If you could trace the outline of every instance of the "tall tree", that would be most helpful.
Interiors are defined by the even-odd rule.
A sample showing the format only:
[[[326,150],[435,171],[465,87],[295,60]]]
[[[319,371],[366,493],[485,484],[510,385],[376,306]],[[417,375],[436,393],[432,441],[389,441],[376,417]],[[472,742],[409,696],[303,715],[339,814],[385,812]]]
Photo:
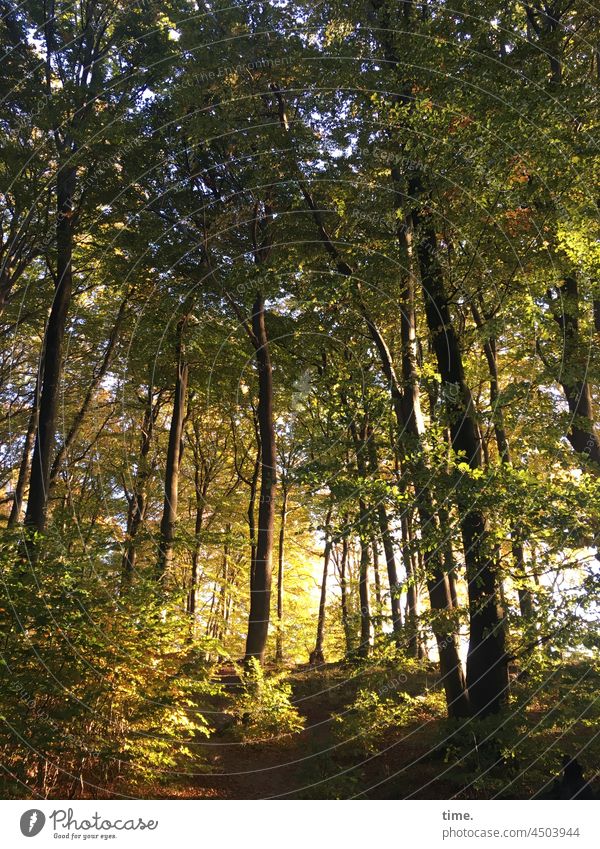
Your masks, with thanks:
[[[179,475],[182,455],[189,371],[189,367],[186,356],[184,335],[189,316],[185,315],[177,323],[175,352],[176,366],[176,376],[165,471],[163,512],[161,522],[157,572],[159,580],[163,580],[168,573],[173,559],[173,549],[178,512],[179,484]]]

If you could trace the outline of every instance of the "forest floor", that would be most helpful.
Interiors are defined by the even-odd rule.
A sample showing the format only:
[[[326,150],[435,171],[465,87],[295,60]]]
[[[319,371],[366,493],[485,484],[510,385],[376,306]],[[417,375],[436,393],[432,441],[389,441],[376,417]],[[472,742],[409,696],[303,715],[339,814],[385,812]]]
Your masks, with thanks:
[[[366,790],[365,783],[376,785],[390,777],[393,763],[398,770],[407,763],[421,758],[428,748],[426,737],[431,735],[412,736],[395,753],[391,750],[384,755],[367,753],[357,741],[345,741],[337,730],[337,718],[346,716],[351,707],[358,685],[357,679],[348,676],[348,670],[339,664],[317,669],[303,667],[290,671],[288,680],[292,687],[292,701],[304,720],[305,726],[302,732],[255,742],[229,742],[216,746],[216,752],[208,757],[213,769],[210,776],[202,776],[194,781],[195,787],[187,787],[194,795],[227,798],[350,798]],[[381,798],[383,787],[377,795],[374,789],[370,795]]]
[[[397,798],[399,792],[406,798],[419,784],[426,785],[435,778],[437,757],[428,765],[427,759],[431,752],[432,727],[415,721],[413,728],[403,727],[400,740],[380,752],[369,752],[357,738],[349,740],[340,734],[338,717],[347,717],[361,682],[361,676],[349,674],[348,667],[341,664],[328,664],[317,668],[301,666],[288,670],[287,680],[292,688],[292,701],[305,723],[301,732],[252,741],[241,740],[225,709],[210,716],[211,724],[217,729],[209,741],[197,740],[202,762],[201,773],[184,775],[155,788],[153,795],[159,798],[271,799],[278,798],[351,798],[361,795],[367,798]],[[415,793],[415,798],[447,798],[452,789],[440,779],[434,789],[428,785],[423,794]],[[220,675],[223,688],[235,690],[239,681],[233,669],[223,668]],[[413,687],[423,686],[425,682],[412,680]]]
[[[230,715],[217,709],[210,719],[217,731],[207,740],[198,740],[200,769],[190,773],[173,775],[171,780],[150,789],[144,795],[151,798],[291,799],[407,799],[491,798],[497,793],[505,798],[531,798],[553,775],[526,767],[524,780],[521,774],[524,764],[516,762],[513,755],[498,757],[497,752],[475,746],[465,755],[464,740],[473,737],[471,728],[462,736],[463,748],[457,756],[453,742],[448,743],[448,723],[443,714],[424,703],[423,710],[398,726],[379,733],[375,710],[373,734],[363,727],[353,734],[354,699],[368,682],[359,668],[355,673],[343,664],[327,664],[317,669],[305,666],[287,670],[287,680],[292,689],[292,701],[304,721],[304,731],[256,741],[243,741],[243,727],[233,724]],[[434,693],[435,671],[433,667],[406,677],[401,686],[408,694]],[[221,681],[225,689],[236,689],[239,680],[232,669],[221,670]],[[552,747],[557,743],[550,730],[543,745]],[[561,735],[560,743],[568,749],[576,742]],[[539,719],[533,706],[528,720],[535,725]],[[579,728],[576,744],[578,751],[582,743]],[[221,706],[226,710],[227,701],[221,700]]]

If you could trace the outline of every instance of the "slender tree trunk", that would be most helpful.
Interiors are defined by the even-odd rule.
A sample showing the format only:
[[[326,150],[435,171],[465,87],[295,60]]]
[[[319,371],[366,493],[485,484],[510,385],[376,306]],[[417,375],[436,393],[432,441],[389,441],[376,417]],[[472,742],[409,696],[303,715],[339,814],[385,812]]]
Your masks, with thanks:
[[[215,580],[212,587],[211,601],[207,618],[206,631],[206,636],[212,637],[214,634],[215,623],[214,612],[217,596],[217,581]]]
[[[332,540],[329,526],[331,521],[332,507],[330,506],[327,512],[325,523],[326,540],[323,555],[323,569],[317,625],[317,629],[315,647],[310,655],[309,662],[314,665],[324,664],[325,660],[323,650],[325,627],[325,622],[327,591],[327,583],[330,558],[332,547]]]
[[[383,631],[382,624],[382,603],[381,580],[379,569],[379,554],[377,540],[373,535],[370,542],[372,554],[373,571],[375,588],[375,615],[373,618],[374,631],[375,637],[380,637]]]
[[[258,491],[261,468],[262,456],[261,441],[258,423],[255,412],[253,411],[256,441],[256,453],[252,476],[249,482],[250,491],[247,511],[248,531],[250,543],[250,583],[251,591],[254,585],[257,544],[256,525],[256,500]]]
[[[414,276],[409,265],[409,271],[405,278],[403,300],[401,306],[401,330],[403,349],[402,365],[405,391],[401,391],[389,350],[376,324],[363,306],[363,313],[380,356],[384,373],[389,382],[392,402],[400,432],[413,441],[415,450],[410,466],[415,488],[415,499],[421,527],[424,533],[437,531],[438,526],[433,497],[427,486],[430,475],[425,459],[417,452],[425,429],[421,409],[416,360],[416,336],[414,294]],[[455,625],[448,619],[448,610],[453,607],[441,554],[437,547],[426,546],[423,555],[425,572],[431,607],[436,613],[432,625],[439,654],[441,676],[444,686],[450,716],[466,716],[470,710],[466,685],[459,653]],[[409,264],[412,257],[412,246],[409,238],[411,230],[403,225],[399,232]],[[416,648],[419,653],[420,643],[417,636]]]
[[[222,579],[217,607],[217,611],[215,619],[214,635],[218,640],[223,638],[226,622],[227,598],[229,579],[229,544],[227,539],[224,544],[222,566]]]
[[[361,533],[360,540],[359,596],[360,608],[360,641],[358,649],[358,655],[365,660],[369,655],[371,644],[371,620],[368,575],[369,565],[370,560],[368,540]],[[361,500],[359,503],[359,513],[361,525],[367,519],[368,515],[365,502]]]
[[[408,652],[410,656],[417,659],[421,657],[418,623],[418,591],[416,571],[413,567],[410,538],[409,534],[408,519],[406,515],[402,515],[401,519],[402,541],[402,553],[407,579],[406,622]]]
[[[412,517],[409,515],[409,531],[411,540],[412,562],[413,574],[415,575],[418,586],[417,592],[418,598],[420,595],[420,583],[424,577],[427,586],[429,577],[425,565],[425,560],[422,550],[422,543],[419,545],[413,526]],[[423,635],[419,632],[418,659],[429,659],[429,654],[427,640],[423,639]],[[436,609],[431,603],[431,596],[430,599],[430,606],[432,611]]]
[[[256,361],[259,383],[258,421],[262,449],[260,501],[258,515],[258,529],[254,578],[254,584],[251,588],[250,612],[246,645],[246,660],[255,657],[263,663],[269,627],[272,569],[272,557],[274,526],[276,481],[276,450],[273,407],[273,391],[272,370],[265,321],[264,300],[259,292],[253,306],[252,327],[256,343]]]
[[[386,563],[390,592],[390,601],[392,620],[392,626],[393,632],[397,641],[402,639],[403,624],[402,619],[400,582],[398,577],[394,545],[387,515],[387,511],[383,510],[378,512],[379,525],[382,542]]]
[[[31,454],[34,443],[38,419],[38,384],[36,383],[32,406],[27,428],[21,461],[10,514],[8,519],[7,528],[13,528],[18,525],[20,521],[27,477],[30,469],[30,464]]]
[[[57,175],[57,218],[56,233],[57,255],[56,284],[53,301],[46,329],[40,368],[40,380],[41,388],[37,431],[32,460],[25,525],[41,533],[46,529],[50,469],[55,442],[58,399],[63,363],[63,351],[66,322],[72,294],[72,259],[74,234],[73,205],[76,182],[76,171],[73,166],[65,165],[59,168]]]
[[[121,592],[125,592],[132,583],[137,557],[137,548],[136,544],[139,531],[143,524],[145,518],[147,505],[145,486],[145,482],[134,491],[130,497],[127,521],[127,540],[122,562]]]
[[[201,546],[200,537],[203,527],[205,508],[209,482],[208,471],[205,464],[201,472],[201,459],[198,454],[198,449],[200,436],[198,425],[194,423],[195,440],[194,453],[195,468],[194,473],[195,495],[196,504],[194,533],[195,537],[192,555],[190,589],[188,594],[187,611],[191,617],[195,617],[197,591],[199,576],[199,567]],[[231,525],[227,523],[226,528],[227,539],[230,535]]]
[[[360,550],[359,583],[360,625],[360,641],[358,649],[358,655],[363,658],[367,658],[370,650],[371,636],[371,618],[368,575],[370,560],[370,537],[368,528],[369,520],[369,515],[366,503],[362,495],[359,499],[359,528]],[[367,459],[366,455],[367,419],[365,415],[358,433],[355,423],[351,421],[350,427],[355,447],[356,461],[359,478],[364,482],[368,479]]]
[[[520,614],[523,619],[532,621],[535,616],[535,611],[532,591],[528,588],[522,586],[521,582],[527,580],[524,548],[516,529],[512,534],[511,546],[516,578],[519,583],[517,590]]]
[[[346,645],[346,656],[349,657],[353,654],[354,642],[352,636],[347,593],[347,574],[348,552],[348,540],[345,534],[342,539],[342,547],[339,571],[339,578],[341,601],[341,609],[342,623]]]
[[[450,531],[450,515],[447,509],[441,506],[438,510],[440,531],[444,535],[443,550],[444,570],[446,575],[452,606],[457,609],[458,605],[457,583],[456,576],[456,567],[452,543],[452,535]]]
[[[128,498],[128,513],[127,518],[126,541],[121,568],[121,593],[126,592],[132,581],[137,559],[137,540],[138,534],[143,525],[147,509],[147,485],[152,471],[150,466],[149,457],[153,436],[154,427],[160,407],[160,394],[154,402],[151,388],[149,388],[147,405],[144,414],[141,430],[139,466],[134,486],[134,490]]]
[[[400,588],[394,551],[394,545],[385,503],[381,499],[377,506],[377,519],[385,557],[390,591],[390,602],[392,618],[392,627],[397,643],[402,639],[402,619],[400,593]],[[379,474],[379,463],[376,442],[373,434],[369,430],[368,438],[370,463],[372,472],[376,478]]]
[[[285,556],[285,538],[287,515],[288,491],[288,486],[284,485],[282,489],[282,499],[279,538],[278,565],[277,594],[277,628],[276,651],[276,662],[281,665],[284,659],[283,646],[283,616],[284,578]]]
[[[405,390],[401,391],[395,375],[389,352],[376,326],[369,325],[391,388],[392,400],[401,434],[406,429],[417,445],[424,428],[420,407],[416,354],[416,335],[414,302],[415,280],[412,258],[412,220],[408,215],[403,223],[400,213],[403,205],[402,186],[398,169],[392,169],[391,175],[394,186],[394,203],[398,223],[397,232],[399,247],[408,262],[408,272],[405,276],[403,297],[401,307],[402,367]],[[459,716],[467,715],[470,710],[454,627],[448,620],[444,612],[452,603],[443,564],[437,551],[433,552],[428,548],[424,556],[431,606],[438,611],[435,633],[440,659],[440,669],[445,686],[449,715]],[[435,528],[437,524],[433,498],[426,488],[428,477],[426,463],[419,460],[412,468],[419,516],[422,529]],[[381,21],[379,36],[386,59],[392,66],[397,66],[399,60],[389,36],[391,29],[389,8],[372,1],[372,8]],[[399,92],[391,98],[395,104],[412,105],[411,86],[399,81]],[[411,25],[413,2],[405,2],[403,8],[403,27],[409,29]]]
[[[225,621],[224,634],[228,633],[234,606],[234,592],[236,585],[239,564],[233,561],[230,572],[229,585],[229,590],[225,615]]]
[[[451,540],[449,539],[445,547],[446,569],[448,578],[449,590],[453,608],[459,607],[455,566]]]
[[[185,318],[178,323],[176,352],[177,368],[174,397],[167,452],[164,485],[164,495],[163,512],[161,521],[157,569],[157,579],[163,582],[172,564],[176,526],[178,515],[179,474],[183,442],[183,435],[189,371],[185,355],[183,337],[186,322]]]

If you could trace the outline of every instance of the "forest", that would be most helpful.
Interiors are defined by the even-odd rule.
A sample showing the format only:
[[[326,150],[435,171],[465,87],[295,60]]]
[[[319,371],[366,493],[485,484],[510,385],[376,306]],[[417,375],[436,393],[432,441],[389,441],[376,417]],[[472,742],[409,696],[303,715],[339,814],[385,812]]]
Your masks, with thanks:
[[[267,2],[205,0],[0,0],[0,794],[1,798],[586,799],[600,792],[600,273],[599,180],[600,8],[585,0],[271,0]]]

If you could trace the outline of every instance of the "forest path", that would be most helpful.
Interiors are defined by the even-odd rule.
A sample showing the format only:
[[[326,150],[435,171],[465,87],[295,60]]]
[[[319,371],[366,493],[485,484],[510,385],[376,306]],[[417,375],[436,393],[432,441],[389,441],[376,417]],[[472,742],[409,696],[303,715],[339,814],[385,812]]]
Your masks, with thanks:
[[[182,789],[186,797],[236,799],[245,798],[260,799],[311,796],[310,787],[317,781],[324,781],[324,787],[329,776],[336,772],[336,765],[331,759],[336,750],[333,714],[345,709],[352,696],[339,685],[329,686],[321,672],[302,666],[290,670],[288,679],[292,687],[292,701],[303,718],[305,726],[301,733],[287,734],[250,742],[235,741],[227,728],[228,714],[214,715],[211,720],[220,728],[205,747],[199,740],[199,748],[207,762],[207,773],[194,776],[190,783],[182,778]],[[236,687],[236,676],[226,671],[220,677],[224,687]]]
[[[292,687],[292,702],[303,717],[306,724],[302,732],[272,737],[261,741],[244,742],[233,739],[230,714],[213,714],[212,721],[218,730],[208,742],[198,741],[198,749],[206,766],[206,772],[180,778],[176,783],[164,788],[160,795],[183,798],[255,799],[292,798],[325,798],[347,799],[366,792],[367,798],[400,798],[413,792],[415,787],[433,781],[436,786],[429,786],[425,797],[443,797],[449,790],[437,781],[438,763],[427,758],[431,730],[410,735],[399,745],[380,755],[366,755],[356,741],[344,741],[337,732],[335,716],[348,710],[360,685],[360,677],[338,664],[328,664],[318,669],[301,666],[289,670],[288,680]],[[220,676],[223,687],[235,687],[239,682],[233,671],[224,670]]]

